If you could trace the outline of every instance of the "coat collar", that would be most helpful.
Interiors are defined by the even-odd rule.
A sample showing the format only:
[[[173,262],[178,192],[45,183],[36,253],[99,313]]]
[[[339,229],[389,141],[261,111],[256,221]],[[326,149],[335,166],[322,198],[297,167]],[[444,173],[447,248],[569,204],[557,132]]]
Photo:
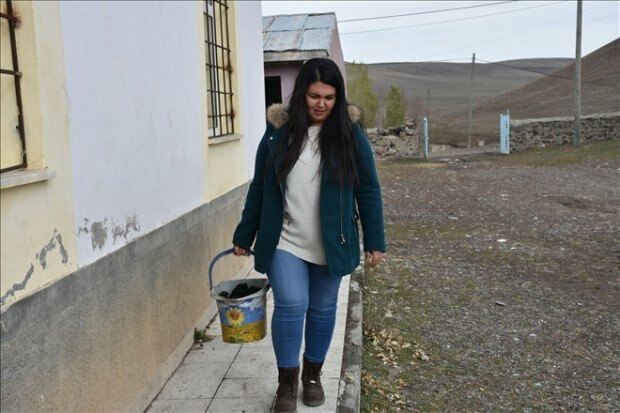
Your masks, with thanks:
[[[289,117],[288,112],[288,105],[279,103],[277,103],[269,106],[267,110],[267,120],[274,128],[279,129],[287,122]],[[349,103],[348,107],[348,111],[349,117],[353,123],[359,121],[361,117],[361,109],[357,106]]]

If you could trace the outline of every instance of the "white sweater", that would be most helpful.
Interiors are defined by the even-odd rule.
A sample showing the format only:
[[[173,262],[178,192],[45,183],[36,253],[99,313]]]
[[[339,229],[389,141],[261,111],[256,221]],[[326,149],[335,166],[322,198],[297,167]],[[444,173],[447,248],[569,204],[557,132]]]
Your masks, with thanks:
[[[319,265],[326,265],[326,259],[320,223],[320,211],[319,207],[321,174],[320,165],[321,158],[318,143],[319,126],[311,126],[308,130],[308,136],[298,160],[288,175],[286,181],[284,216],[284,222],[277,248],[289,252],[301,259]]]

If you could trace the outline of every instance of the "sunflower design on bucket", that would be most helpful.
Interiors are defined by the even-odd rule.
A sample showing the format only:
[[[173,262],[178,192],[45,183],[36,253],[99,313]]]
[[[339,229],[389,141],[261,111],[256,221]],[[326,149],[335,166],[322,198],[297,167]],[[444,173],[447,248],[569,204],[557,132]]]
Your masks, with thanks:
[[[262,320],[252,323],[234,326],[222,325],[223,341],[229,343],[251,343],[260,340],[266,336],[266,320],[262,318]]]
[[[226,317],[228,321],[231,325],[240,325],[244,323],[245,317],[243,311],[237,308],[231,308],[226,311]]]

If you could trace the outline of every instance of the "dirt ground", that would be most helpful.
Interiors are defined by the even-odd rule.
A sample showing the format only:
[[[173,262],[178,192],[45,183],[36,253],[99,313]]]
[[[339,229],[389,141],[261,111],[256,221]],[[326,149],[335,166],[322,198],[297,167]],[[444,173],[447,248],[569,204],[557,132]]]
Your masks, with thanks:
[[[367,270],[363,280],[364,306],[364,353],[362,381],[362,412],[620,412],[620,144],[607,143],[590,151],[549,151],[544,155],[452,157],[429,161],[380,163],[387,229],[388,252],[386,261],[378,270]]]

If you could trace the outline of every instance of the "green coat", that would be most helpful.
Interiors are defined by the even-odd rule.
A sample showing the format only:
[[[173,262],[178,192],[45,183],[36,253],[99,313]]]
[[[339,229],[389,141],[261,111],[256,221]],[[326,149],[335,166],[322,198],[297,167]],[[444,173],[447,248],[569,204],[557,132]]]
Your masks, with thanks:
[[[328,269],[332,276],[343,276],[351,273],[360,263],[358,219],[361,219],[365,251],[385,251],[383,212],[380,187],[370,143],[364,133],[360,124],[356,121],[354,131],[358,146],[358,155],[357,168],[360,181],[356,186],[339,184],[327,179],[327,172],[324,165],[321,176],[320,203],[320,218]],[[274,156],[279,151],[281,139],[288,139],[286,106],[282,105],[275,105],[269,109],[268,116],[269,124],[260,142],[257,150],[254,176],[249,188],[241,219],[233,235],[233,244],[242,247],[249,248],[256,239],[254,246],[255,256],[255,269],[263,274],[268,271],[276,248],[278,244],[283,223],[284,209],[284,192],[286,188],[278,183],[276,170],[280,167]]]

